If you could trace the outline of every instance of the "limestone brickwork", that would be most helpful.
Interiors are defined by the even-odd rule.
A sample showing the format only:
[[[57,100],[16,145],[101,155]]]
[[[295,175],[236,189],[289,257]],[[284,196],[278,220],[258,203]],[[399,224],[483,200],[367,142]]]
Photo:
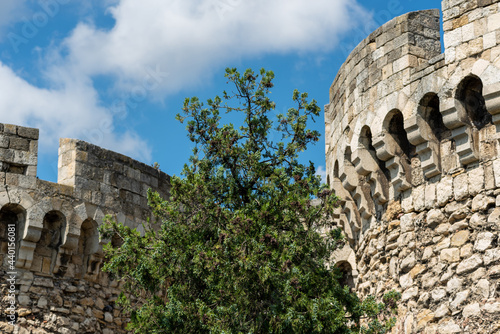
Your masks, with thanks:
[[[166,197],[169,191],[169,176],[154,168],[117,153],[109,151],[79,140],[60,139],[58,167],[58,184],[36,178],[38,146],[38,129],[0,123],[0,288],[1,292],[0,309],[0,333],[26,333],[68,333],[124,333],[127,316],[114,304],[120,292],[120,284],[110,278],[100,270],[103,263],[103,244],[110,240],[100,240],[97,229],[105,215],[110,214],[119,221],[141,230],[141,224],[151,215],[147,205],[146,191],[150,187]],[[15,251],[17,258],[13,269],[9,264],[8,225],[15,226],[16,234]],[[8,297],[11,283],[15,284],[17,326],[10,325]],[[11,273],[15,271],[15,280],[8,283]]]
[[[394,19],[377,29],[355,48],[340,69],[330,89],[330,100],[325,109],[327,178],[330,185],[342,199],[335,219],[345,232],[349,244],[336,254],[335,261],[350,278],[351,286],[363,296],[370,294],[380,297],[384,292],[393,289],[402,293],[395,333],[500,333],[500,80],[500,2],[490,0],[444,0],[442,4],[444,43],[444,53],[441,52],[439,10],[428,10],[409,13]]]

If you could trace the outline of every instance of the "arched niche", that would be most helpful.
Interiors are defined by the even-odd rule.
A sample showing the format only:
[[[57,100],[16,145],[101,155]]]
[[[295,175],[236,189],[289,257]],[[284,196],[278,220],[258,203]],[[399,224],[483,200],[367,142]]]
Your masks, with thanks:
[[[359,173],[363,175],[369,175],[369,181],[371,189],[371,194],[375,203],[380,205],[386,203],[388,195],[386,191],[390,177],[390,173],[386,166],[386,162],[378,158],[375,147],[373,145],[372,133],[369,126],[365,125],[361,129],[360,133],[356,161],[357,159],[357,164],[356,168]]]
[[[436,93],[431,92],[424,95],[419,102],[417,109],[417,116],[409,119],[410,124],[407,128],[411,143],[415,144],[416,149],[416,153],[420,159],[420,164],[423,174],[426,178],[430,178],[441,173],[441,142],[451,137],[451,132],[444,124],[442,115],[440,111],[440,100]]]
[[[338,269],[341,275],[339,282],[340,286],[347,286],[351,289],[355,289],[355,281],[353,273],[353,269],[350,263],[346,261],[341,261],[337,263],[336,263],[335,267]]]
[[[386,168],[384,162],[380,161],[376,155],[376,151],[373,145],[372,134],[370,127],[368,125],[364,125],[366,126],[363,126],[360,132],[359,139],[359,146],[365,149],[377,163],[377,164],[385,166],[382,168]]]
[[[340,175],[339,177],[342,182],[343,187],[352,194],[352,191],[354,191],[358,184],[358,180],[356,172],[354,167],[352,163],[352,153],[351,149],[348,145],[344,151],[344,156],[342,169],[339,171]]]
[[[89,271],[92,272],[96,269],[95,258],[93,255],[97,253],[99,249],[99,242],[98,225],[93,219],[87,219],[83,221],[81,227],[79,241],[77,251],[77,264],[79,268],[77,271],[77,277],[82,277],[86,275]]]
[[[496,127],[493,126],[492,115],[488,112],[483,94],[483,85],[481,79],[474,75],[470,75],[462,79],[455,92],[455,104],[458,116],[462,125],[453,131],[452,135],[455,142],[456,150],[461,164],[465,166],[478,160],[489,160],[497,156],[495,145],[491,145],[490,139],[496,135]]]
[[[394,153],[402,158],[406,159],[409,163],[411,158],[415,155],[415,147],[409,142],[407,134],[404,125],[404,118],[402,113],[398,109],[394,109],[387,115],[386,122],[386,129],[388,133],[393,140],[396,145],[393,149]]]
[[[483,87],[481,79],[473,75],[469,75],[462,80],[458,86],[456,91],[455,98],[458,103],[459,111],[466,124],[468,124],[475,129],[479,130],[492,123],[492,115],[487,111],[484,97],[482,93]]]
[[[439,142],[450,137],[451,132],[444,124],[442,115],[440,111],[440,101],[438,95],[434,93],[427,93],[421,100],[419,104],[418,111],[419,116],[425,121],[429,128],[430,132],[426,139],[433,141]]]
[[[66,230],[67,223],[65,215],[59,211],[53,210],[44,215],[43,222],[43,227],[40,239],[36,245],[33,262],[31,266],[32,270],[36,271],[40,271],[46,274],[52,273],[56,262],[57,255],[59,251],[59,248],[63,242],[64,234]]]
[[[0,211],[0,230],[1,254],[7,254],[8,250],[9,237],[11,237],[13,232],[15,235],[16,253],[17,253],[23,233],[25,225],[26,213],[25,209],[21,206],[17,204],[10,204],[10,203],[3,206]]]
[[[397,198],[401,192],[411,188],[412,182],[412,168],[411,159],[416,156],[416,149],[414,145],[412,145],[408,139],[404,124],[404,117],[400,110],[396,109],[392,109],[387,115],[383,123],[386,134],[384,143],[386,152],[391,156],[386,162],[386,166],[390,173],[390,180],[394,188],[393,198]]]

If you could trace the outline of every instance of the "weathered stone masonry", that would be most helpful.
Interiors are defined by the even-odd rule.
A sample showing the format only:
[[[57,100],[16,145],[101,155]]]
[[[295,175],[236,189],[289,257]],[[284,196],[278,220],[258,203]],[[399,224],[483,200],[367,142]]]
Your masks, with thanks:
[[[97,229],[105,215],[110,214],[129,226],[141,229],[141,225],[150,215],[145,194],[150,187],[166,197],[169,190],[169,176],[156,169],[121,155],[78,140],[60,139],[58,170],[58,184],[36,178],[38,130],[9,124],[0,124],[0,264],[0,286],[2,299],[0,303],[0,333],[108,333],[123,333],[128,318],[113,304],[120,292],[120,285],[100,271],[103,260],[102,245],[110,240],[100,240]],[[6,272],[11,272],[8,262],[7,224],[16,224],[16,266],[17,326],[11,326],[6,315],[8,287],[6,280]]]
[[[499,242],[500,212],[500,2],[490,0],[444,0],[442,6],[445,52],[441,54],[439,10],[418,11],[395,18],[375,31],[357,46],[340,69],[330,89],[330,102],[325,108],[327,176],[329,184],[343,200],[336,217],[350,244],[336,255],[337,264],[351,277],[352,285],[361,295],[374,294],[380,297],[386,290],[395,289],[403,293],[395,333],[500,333],[500,246]]]

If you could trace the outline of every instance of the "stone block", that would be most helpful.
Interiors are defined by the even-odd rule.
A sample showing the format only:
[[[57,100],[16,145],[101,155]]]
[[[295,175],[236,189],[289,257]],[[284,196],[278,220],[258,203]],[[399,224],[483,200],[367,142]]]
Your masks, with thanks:
[[[418,212],[425,210],[425,185],[421,185],[412,189],[412,196],[414,209]]]
[[[437,288],[433,290],[432,289],[431,295],[432,299],[436,302],[438,302],[442,300],[446,297],[447,294],[445,289],[441,288]]]
[[[452,293],[457,291],[461,289],[463,284],[463,279],[460,279],[455,277],[455,278],[450,279],[447,283],[447,288],[446,288],[448,293]]]
[[[500,13],[496,13],[496,14],[491,15],[487,18],[488,24],[488,31],[491,32],[500,29]]]
[[[461,258],[469,258],[473,253],[473,245],[471,244],[466,244],[460,248],[460,254]]]
[[[469,186],[468,181],[468,175],[465,173],[461,173],[463,174],[457,175],[454,179],[453,184],[455,200],[460,201],[464,199],[469,195],[468,186]]]
[[[500,265],[495,265],[497,266],[492,266],[492,267],[488,269],[488,276],[491,278],[496,279],[500,278]]]
[[[35,128],[22,127],[18,127],[17,132],[18,135],[25,138],[33,140],[38,140],[39,138],[39,130]]]
[[[28,140],[24,138],[15,137],[11,137],[10,140],[9,148],[16,150],[29,151],[30,146]]]
[[[467,318],[479,316],[481,313],[481,309],[479,303],[473,303],[464,307],[462,314],[464,318]]]
[[[497,45],[497,42],[496,31],[495,31],[488,33],[483,36],[483,47],[484,49],[488,49],[493,47]]]
[[[440,257],[441,261],[445,261],[451,263],[460,261],[460,252],[458,248],[450,248],[446,249],[443,249],[441,252]]]
[[[487,196],[483,194],[479,194],[473,198],[472,205],[472,211],[474,212],[479,211],[483,211],[487,210],[490,206],[494,206],[496,202],[495,198],[491,196]]]
[[[401,299],[403,302],[414,298],[418,296],[419,292],[419,288],[417,287],[411,287],[403,292]]]
[[[468,297],[470,292],[469,290],[464,290],[464,291],[457,293],[455,299],[450,303],[450,307],[453,309],[457,309]]]
[[[436,319],[440,319],[450,314],[450,311],[447,305],[446,304],[442,304],[435,310],[434,314]]]
[[[438,183],[437,188],[437,204],[440,206],[444,206],[449,200],[453,198],[453,178],[450,176],[446,176],[441,179],[441,182]],[[500,171],[500,164],[499,166],[499,173]]]
[[[494,249],[490,249],[486,250],[483,257],[484,263],[487,266],[500,260],[500,248],[496,248]]]
[[[404,233],[411,231],[412,231],[415,229],[414,222],[416,215],[415,213],[407,213],[409,214],[404,214],[400,219],[401,228],[401,232]]]
[[[426,185],[425,190],[425,207],[428,209],[435,207],[436,201],[436,185],[432,183],[430,183]]]
[[[474,23],[469,23],[463,26],[462,27],[462,41],[465,42],[472,40],[476,37],[474,29]]]
[[[482,252],[492,247],[492,245],[494,238],[494,234],[490,232],[482,232],[478,234],[476,241],[474,245],[474,250]]]
[[[484,170],[482,166],[478,166],[467,173],[468,175],[468,186],[469,194],[473,196],[484,190]]]
[[[484,263],[480,254],[475,254],[470,257],[466,259],[459,263],[456,270],[457,274],[462,274],[470,272],[476,269]]]
[[[490,284],[488,280],[486,279],[480,279],[475,286],[474,290],[476,294],[480,295],[483,298],[488,298],[490,293]]]
[[[461,28],[457,28],[453,30],[448,32],[445,32],[444,37],[444,44],[446,50],[450,47],[456,46],[462,43],[462,30]]]
[[[459,231],[452,236],[450,244],[453,247],[459,247],[465,244],[468,240],[470,233],[468,230],[463,230]]]
[[[429,322],[433,321],[435,319],[435,315],[432,311],[428,309],[423,310],[417,314],[417,331],[421,330],[422,329],[427,326]],[[414,332],[410,329],[409,331],[405,331],[405,333],[409,333]]]
[[[493,303],[488,303],[483,306],[483,311],[484,311],[491,314],[496,314],[500,313],[500,302],[495,302]]]
[[[40,286],[49,288],[53,288],[54,286],[52,279],[49,278],[35,277],[33,283],[34,286]]]
[[[443,223],[447,221],[446,217],[442,211],[438,209],[432,209],[427,213],[426,220],[427,226],[432,227]]]
[[[437,333],[443,334],[447,334],[462,333],[462,331],[461,327],[452,320],[448,320],[439,324]]]

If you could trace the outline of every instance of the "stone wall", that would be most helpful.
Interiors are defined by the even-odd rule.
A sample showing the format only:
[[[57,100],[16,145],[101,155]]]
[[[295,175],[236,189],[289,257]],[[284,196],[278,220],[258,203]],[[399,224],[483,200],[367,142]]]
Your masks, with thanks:
[[[343,200],[335,219],[344,230],[350,245],[336,254],[336,264],[352,277],[351,285],[362,295],[374,294],[380,297],[386,291],[395,289],[403,293],[395,333],[495,333],[500,331],[500,247],[498,238],[500,222],[500,1],[480,1],[447,0],[442,2],[444,39],[444,54],[439,41],[439,11],[432,10],[410,13],[394,19],[379,28],[356,47],[339,71],[330,89],[330,102],[325,108],[327,178],[330,185]]]
[[[109,240],[100,240],[97,229],[105,215],[110,214],[118,220],[141,230],[141,225],[150,215],[147,204],[146,192],[150,187],[167,198],[169,190],[169,177],[163,172],[124,156],[78,140],[64,139],[60,140],[58,184],[36,179],[38,130],[0,123],[0,270],[1,274],[0,333],[124,333],[128,317],[114,304],[120,292],[120,285],[100,270],[103,262],[102,246]],[[13,266],[8,255],[11,248],[8,238],[11,225],[15,227],[15,244],[16,261]],[[15,311],[17,325],[11,325],[8,295],[13,292],[16,297]]]

